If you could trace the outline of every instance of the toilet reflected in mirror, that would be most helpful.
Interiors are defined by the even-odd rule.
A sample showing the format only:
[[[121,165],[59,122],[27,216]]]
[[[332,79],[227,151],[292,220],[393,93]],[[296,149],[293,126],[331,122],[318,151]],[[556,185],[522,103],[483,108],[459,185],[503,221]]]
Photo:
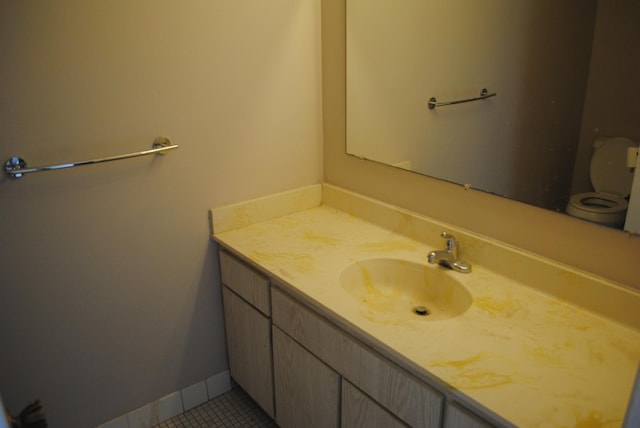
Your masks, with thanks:
[[[567,214],[602,225],[619,228],[623,227],[625,221],[628,205],[628,198],[630,194],[634,176],[634,171],[628,165],[629,148],[637,148],[638,143],[624,137],[600,137],[595,140],[593,153],[590,164],[590,179],[594,192],[577,193],[571,197],[566,210]]]

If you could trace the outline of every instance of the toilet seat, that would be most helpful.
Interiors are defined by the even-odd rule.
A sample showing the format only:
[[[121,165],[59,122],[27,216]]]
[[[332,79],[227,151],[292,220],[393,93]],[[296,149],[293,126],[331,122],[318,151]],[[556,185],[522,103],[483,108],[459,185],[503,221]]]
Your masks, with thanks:
[[[615,227],[620,227],[624,224],[628,203],[626,199],[616,195],[598,192],[586,192],[571,196],[566,212],[570,215],[599,224]]]
[[[570,204],[581,208],[586,211],[605,214],[615,213],[626,210],[628,207],[628,202],[626,199],[616,195],[598,192],[586,192],[571,196],[570,200]]]
[[[633,141],[622,137],[607,138],[599,137],[594,144],[595,149],[590,164],[590,176],[595,192],[585,192],[571,196],[566,209],[567,214],[599,224],[616,227],[623,227],[629,202],[625,199],[630,192],[633,176],[626,167],[626,155],[627,147],[638,146]]]

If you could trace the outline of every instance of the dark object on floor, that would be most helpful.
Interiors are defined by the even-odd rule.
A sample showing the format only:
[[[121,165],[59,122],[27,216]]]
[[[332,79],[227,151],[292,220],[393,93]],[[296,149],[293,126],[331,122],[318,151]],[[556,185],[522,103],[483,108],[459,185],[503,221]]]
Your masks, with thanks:
[[[17,417],[10,417],[9,421],[11,425],[11,428],[46,428],[48,425],[44,415],[43,408],[39,400],[36,400],[23,409]]]

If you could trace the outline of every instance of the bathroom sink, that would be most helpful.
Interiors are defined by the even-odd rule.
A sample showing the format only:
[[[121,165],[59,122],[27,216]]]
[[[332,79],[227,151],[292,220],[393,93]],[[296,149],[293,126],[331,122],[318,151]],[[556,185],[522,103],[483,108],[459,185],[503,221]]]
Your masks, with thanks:
[[[377,258],[355,262],[343,270],[340,279],[341,285],[345,291],[361,305],[361,313],[373,321],[388,323],[402,322],[408,319],[441,320],[452,318],[461,315],[471,306],[472,298],[467,289],[453,277],[456,273],[430,265],[425,265],[399,259]]]

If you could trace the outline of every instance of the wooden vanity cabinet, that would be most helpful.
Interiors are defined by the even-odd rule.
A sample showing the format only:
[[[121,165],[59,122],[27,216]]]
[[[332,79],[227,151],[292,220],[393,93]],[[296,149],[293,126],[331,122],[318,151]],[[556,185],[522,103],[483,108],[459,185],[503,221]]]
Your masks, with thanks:
[[[448,402],[443,392],[415,377],[397,364],[354,337],[298,298],[293,297],[279,285],[225,251],[220,251],[220,260],[226,333],[231,377],[283,428],[312,427],[383,427],[388,428],[407,427],[482,428],[501,425],[488,423],[452,400]]]
[[[225,323],[230,373],[233,378],[271,417],[275,417],[274,407],[270,309],[269,280],[232,256],[224,252],[220,252],[220,263]]]

